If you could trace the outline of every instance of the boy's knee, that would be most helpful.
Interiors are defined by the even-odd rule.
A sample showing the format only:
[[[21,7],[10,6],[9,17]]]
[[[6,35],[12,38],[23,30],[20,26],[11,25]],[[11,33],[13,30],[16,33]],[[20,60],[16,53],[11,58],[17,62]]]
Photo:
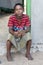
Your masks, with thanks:
[[[9,40],[7,40],[7,44],[11,44],[11,41]]]
[[[26,45],[31,44],[31,40],[28,40]]]
[[[12,45],[13,46],[12,42],[9,40],[7,40],[7,45]]]
[[[7,43],[11,43],[11,41],[9,40],[7,40]]]

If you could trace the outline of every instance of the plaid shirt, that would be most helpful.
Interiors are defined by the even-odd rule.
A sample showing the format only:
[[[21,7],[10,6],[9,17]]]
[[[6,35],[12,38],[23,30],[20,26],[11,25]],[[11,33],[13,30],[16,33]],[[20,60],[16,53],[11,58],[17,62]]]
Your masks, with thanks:
[[[21,22],[17,20],[16,16],[14,15],[10,16],[8,23],[8,27],[14,27],[15,26],[19,28],[23,28],[25,25],[26,27],[30,26],[30,21],[28,16],[24,14],[23,15],[21,21]]]

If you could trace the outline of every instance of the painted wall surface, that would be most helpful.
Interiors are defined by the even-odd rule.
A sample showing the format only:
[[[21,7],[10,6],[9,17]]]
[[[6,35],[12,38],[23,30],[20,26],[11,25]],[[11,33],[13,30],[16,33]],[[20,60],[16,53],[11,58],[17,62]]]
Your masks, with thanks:
[[[0,7],[10,8],[14,8],[12,7],[16,4],[14,3],[22,3],[22,0],[0,0]]]
[[[34,45],[38,46],[36,47],[39,48],[39,50],[43,51],[43,0],[31,0],[31,26],[32,38],[32,43],[33,41]]]
[[[12,9],[15,4],[16,3],[22,3],[22,0],[9,0],[11,1]]]
[[[26,14],[30,16],[28,17],[31,17],[31,0],[26,0]]]

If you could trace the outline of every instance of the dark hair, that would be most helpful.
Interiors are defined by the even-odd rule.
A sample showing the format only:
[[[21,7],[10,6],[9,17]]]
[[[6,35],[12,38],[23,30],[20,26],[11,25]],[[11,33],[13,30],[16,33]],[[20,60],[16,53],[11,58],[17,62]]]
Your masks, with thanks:
[[[14,5],[14,11],[15,11],[16,6],[20,5],[23,9],[24,9],[24,8],[23,4],[19,3],[18,3]]]

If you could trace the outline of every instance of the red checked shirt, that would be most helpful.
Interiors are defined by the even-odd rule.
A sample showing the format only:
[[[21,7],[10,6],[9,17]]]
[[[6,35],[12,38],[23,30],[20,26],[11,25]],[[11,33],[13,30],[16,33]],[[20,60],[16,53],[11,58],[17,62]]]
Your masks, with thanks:
[[[8,27],[14,27],[15,26],[19,28],[23,28],[25,25],[26,27],[30,26],[30,21],[28,16],[24,14],[23,15],[20,23],[19,21],[18,21],[15,15],[10,16],[8,24]]]

